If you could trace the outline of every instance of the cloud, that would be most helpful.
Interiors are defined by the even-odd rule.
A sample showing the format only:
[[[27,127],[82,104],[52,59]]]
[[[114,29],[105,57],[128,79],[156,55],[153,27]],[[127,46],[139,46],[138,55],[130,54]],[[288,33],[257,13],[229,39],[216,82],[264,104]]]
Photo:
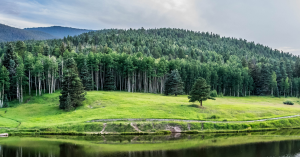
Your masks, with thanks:
[[[280,48],[289,47],[292,53],[300,53],[300,46],[298,46],[298,34],[300,34],[300,2],[296,0],[280,1],[282,0],[254,0],[250,1],[230,0],[226,1],[214,0],[121,0],[91,0],[87,1],[83,0],[16,0],[12,1],[4,0],[0,0],[0,22],[11,25],[17,26],[22,28],[31,27],[54,25],[91,29],[118,28],[156,28],[165,27],[189,29],[197,31],[207,31],[220,34],[222,36],[227,36],[241,38],[263,44],[273,48]]]
[[[300,55],[299,51],[300,53],[300,49],[296,49],[292,47],[280,47],[278,48],[277,49],[284,52],[288,52],[296,55]]]
[[[17,6],[13,1],[1,0],[0,3],[0,13],[15,15],[17,15],[20,13],[19,10],[18,4]]]

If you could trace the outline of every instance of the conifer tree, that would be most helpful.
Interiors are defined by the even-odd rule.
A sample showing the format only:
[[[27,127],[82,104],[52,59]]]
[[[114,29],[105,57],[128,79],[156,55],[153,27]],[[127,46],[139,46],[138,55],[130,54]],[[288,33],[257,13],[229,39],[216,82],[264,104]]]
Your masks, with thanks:
[[[80,71],[80,75],[82,82],[83,85],[87,91],[92,90],[92,83],[91,72],[90,74],[86,59],[84,59],[84,62],[82,67]]]
[[[74,108],[72,104],[70,95],[68,94],[67,98],[66,99],[65,106],[65,110],[68,111],[72,110]]]
[[[271,82],[271,80],[272,74],[270,70],[269,65],[263,64],[261,70],[261,77],[259,82],[261,83],[261,93],[259,94],[264,95],[270,94],[268,93]]]
[[[59,48],[60,55],[63,56],[63,54],[66,50],[64,43],[62,42]]]
[[[23,58],[24,58],[24,54],[26,50],[26,46],[24,42],[22,41],[17,41],[16,46],[16,51],[20,57],[21,56]]]
[[[104,90],[111,91],[111,90],[115,90],[115,85],[114,76],[112,70],[108,69],[106,73],[105,80]]]
[[[177,69],[176,69],[172,71],[167,80],[165,83],[165,89],[164,94],[167,95],[173,95],[177,96],[178,95],[183,94],[183,83],[181,79],[180,75]]]
[[[49,56],[50,56],[50,50],[49,46],[46,45],[43,49],[44,49],[44,55]]]
[[[17,63],[17,56],[15,52],[14,53],[14,48],[12,44],[7,44],[7,47],[5,52],[3,61],[3,65],[9,72],[10,87],[6,92],[7,96],[11,99],[16,98],[17,94],[17,89],[15,80],[16,74],[16,68],[18,64]]]
[[[210,85],[207,85],[206,81],[205,79],[200,77],[198,80],[197,78],[197,80],[193,86],[191,91],[188,97],[190,99],[189,102],[192,102],[199,101],[201,106],[202,106],[202,101],[204,101],[208,99],[209,98],[210,90]]]
[[[86,92],[85,94],[84,88],[79,77],[78,76],[77,66],[74,59],[72,58],[68,58],[65,62],[65,66],[63,79],[61,95],[59,96],[60,100],[60,109],[68,110],[69,109],[68,105],[70,104],[67,99],[69,95],[71,100],[71,105],[75,108],[82,105],[82,103],[85,99]]]

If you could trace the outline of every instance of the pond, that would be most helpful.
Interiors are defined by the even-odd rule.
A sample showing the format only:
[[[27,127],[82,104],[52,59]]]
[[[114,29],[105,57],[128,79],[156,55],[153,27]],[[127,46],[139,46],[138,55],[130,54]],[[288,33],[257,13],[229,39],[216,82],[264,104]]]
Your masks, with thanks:
[[[129,135],[125,136],[117,135],[77,136],[22,136],[24,137],[13,136],[6,138],[0,138],[0,157],[200,157],[278,157],[285,157],[289,156],[294,157],[300,156],[300,130],[287,130],[279,132],[249,133],[239,134],[183,134],[161,135],[143,135],[139,136]]]

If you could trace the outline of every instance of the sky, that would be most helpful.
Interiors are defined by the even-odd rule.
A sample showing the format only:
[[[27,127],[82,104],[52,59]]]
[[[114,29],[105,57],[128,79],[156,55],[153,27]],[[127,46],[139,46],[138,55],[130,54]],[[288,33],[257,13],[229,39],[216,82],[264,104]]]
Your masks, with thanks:
[[[0,0],[0,23],[19,28],[57,26],[62,26],[95,30],[113,28],[127,29],[132,28],[160,28],[164,27],[189,29],[190,30],[216,33],[222,36],[240,38],[266,45],[272,48],[292,53],[296,55],[300,55],[300,46],[299,42],[300,28],[300,0],[253,0],[249,1],[235,0],[12,0]]]

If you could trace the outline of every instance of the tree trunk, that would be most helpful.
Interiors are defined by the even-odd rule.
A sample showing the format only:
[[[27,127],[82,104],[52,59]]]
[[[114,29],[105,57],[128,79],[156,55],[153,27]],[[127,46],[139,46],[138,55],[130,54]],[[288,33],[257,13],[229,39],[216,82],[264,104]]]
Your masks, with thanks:
[[[37,86],[36,79],[36,75],[35,77],[35,81],[36,93],[36,97],[37,95]]]
[[[28,86],[29,84],[29,95],[31,95],[31,85],[30,81],[31,83],[30,79],[31,81],[30,71],[29,69],[29,77],[28,82],[29,80],[28,84],[29,82]]]
[[[161,90],[161,95],[163,92],[163,77],[161,77],[161,88],[160,86]]]
[[[200,102],[200,106],[202,107],[202,99]]]
[[[21,89],[21,94],[20,92],[21,98],[21,104],[23,101],[23,95],[22,82],[22,76],[21,78],[21,87],[20,85]]]
[[[239,84],[238,87],[237,94],[239,98]]]
[[[131,88],[130,83],[130,78],[128,73],[127,80],[127,87],[129,93]]]

